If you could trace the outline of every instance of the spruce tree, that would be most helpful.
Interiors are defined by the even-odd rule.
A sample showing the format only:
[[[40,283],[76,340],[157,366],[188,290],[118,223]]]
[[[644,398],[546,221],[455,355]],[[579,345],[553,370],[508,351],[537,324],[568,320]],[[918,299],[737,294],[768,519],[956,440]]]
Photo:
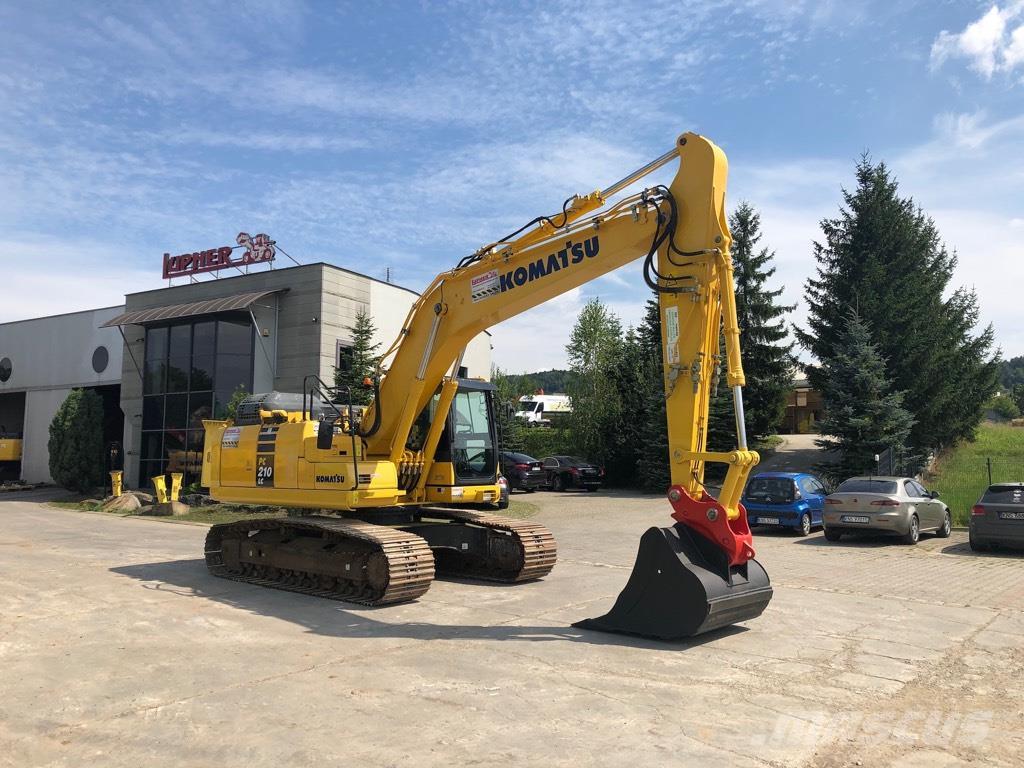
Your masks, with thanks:
[[[775,254],[766,247],[757,248],[761,238],[759,213],[748,203],[742,202],[729,218],[729,225],[733,240],[732,251],[738,321],[741,333],[742,359],[746,382],[743,392],[748,436],[753,440],[776,434],[785,416],[786,397],[792,385],[793,343],[786,340],[788,332],[785,317],[796,306],[779,304],[782,288],[770,290],[765,283],[775,275],[776,269],[772,264]],[[729,402],[730,415],[732,410],[730,395]],[[731,433],[735,433],[734,418]]]
[[[636,336],[642,361],[638,403],[640,412],[636,416],[639,426],[639,446],[637,452],[637,479],[641,490],[650,493],[665,493],[670,484],[669,452],[663,366],[660,308],[657,300],[647,300],[644,318],[637,330]]]
[[[342,350],[341,358],[335,372],[335,386],[342,390],[350,390],[353,404],[366,405],[371,402],[373,395],[372,389],[364,385],[364,380],[375,375],[380,344],[372,342],[377,329],[369,314],[363,307],[356,312],[354,325],[350,328],[352,342],[350,346]]]
[[[895,389],[906,392],[905,406],[915,418],[909,442],[919,453],[951,444],[972,435],[981,418],[981,406],[994,392],[998,370],[998,355],[992,353],[993,333],[991,326],[975,334],[978,317],[977,297],[970,290],[948,290],[957,259],[943,247],[933,221],[914,205],[913,200],[899,196],[897,183],[883,163],[873,164],[866,156],[856,166],[857,189],[843,192],[844,203],[837,218],[822,220],[823,243],[815,243],[816,275],[805,284],[809,311],[807,329],[795,329],[797,339],[819,362],[806,370],[812,386],[820,389],[826,384],[823,362],[833,358],[848,322],[848,309],[853,306],[869,327]]]
[[[616,400],[621,404],[614,419],[609,421],[607,462],[605,466],[607,484],[614,486],[637,486],[636,473],[641,441],[642,420],[638,417],[642,408],[639,402],[638,391],[644,377],[644,358],[637,331],[630,326],[623,338],[614,361],[607,374],[615,389]]]
[[[893,390],[886,374],[886,362],[872,342],[869,326],[854,312],[847,312],[846,326],[837,339],[833,353],[821,366],[823,404],[826,415],[818,424],[822,437],[815,442],[833,457],[829,464],[829,473],[841,478],[873,471],[875,467],[874,457],[890,447],[900,455],[913,426],[913,417],[903,406],[904,393]]]
[[[566,350],[573,376],[569,390],[573,411],[570,421],[570,427],[575,445],[584,458],[605,465],[613,455],[614,429],[622,408],[617,389],[608,372],[614,368],[622,348],[620,320],[598,298],[586,302],[572,331]]]
[[[498,366],[492,366],[491,382],[496,387],[494,400],[495,418],[499,441],[499,451],[520,452],[524,449],[523,432],[525,428],[521,420],[516,418],[514,414],[518,406],[519,393],[516,384],[515,378],[506,374]]]
[[[709,407],[707,449],[711,451],[727,452],[737,449],[737,437],[733,394],[727,383],[727,360],[724,342],[724,332],[720,336],[717,372],[712,382]],[[708,464],[705,472],[711,479],[720,479],[724,477],[726,466],[717,464]],[[751,380],[751,374],[746,361],[746,345],[743,345],[744,371],[749,384]],[[750,429],[750,413],[747,414],[748,437],[752,439],[753,433]],[[744,387],[744,399],[746,404],[748,387]]]
[[[49,472],[55,483],[67,489],[83,493],[104,485],[103,411],[102,398],[93,390],[73,389],[58,409],[49,427]]]

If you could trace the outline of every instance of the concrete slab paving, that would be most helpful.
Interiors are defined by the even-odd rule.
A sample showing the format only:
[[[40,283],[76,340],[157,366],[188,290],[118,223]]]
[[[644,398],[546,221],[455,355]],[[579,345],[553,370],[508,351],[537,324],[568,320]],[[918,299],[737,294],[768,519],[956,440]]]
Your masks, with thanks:
[[[607,611],[628,576],[642,530],[670,522],[662,499],[604,492],[597,494],[535,494],[539,516],[559,540],[560,564],[543,582],[509,586],[438,580],[418,602],[376,610],[214,579],[200,560],[205,527],[77,513],[22,500],[0,500],[0,766],[279,766],[359,763],[368,766],[532,765],[617,766],[628,764],[772,766],[923,765],[1021,766],[1024,609],[1014,589],[1024,568],[1022,556],[971,558],[956,550],[964,538],[928,539],[915,549],[878,540],[831,545],[787,535],[758,536],[759,556],[777,587],[774,600],[760,619],[688,642],[671,644],[573,629],[570,622]]]

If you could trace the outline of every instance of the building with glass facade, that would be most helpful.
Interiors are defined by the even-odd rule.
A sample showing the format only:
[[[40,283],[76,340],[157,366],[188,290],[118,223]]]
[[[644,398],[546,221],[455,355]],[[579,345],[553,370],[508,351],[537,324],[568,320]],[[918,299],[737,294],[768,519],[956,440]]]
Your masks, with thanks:
[[[0,467],[0,471],[28,482],[49,482],[47,433],[54,414],[72,388],[92,387],[104,398],[104,446],[117,448],[114,464],[122,464],[130,487],[146,487],[151,477],[168,472],[184,472],[186,484],[199,479],[203,442],[202,419],[223,417],[232,396],[241,392],[301,392],[304,377],[313,373],[328,382],[351,341],[351,329],[360,308],[370,313],[376,327],[376,340],[385,348],[395,339],[417,293],[347,270],[321,263],[208,280],[126,295],[124,306],[0,324],[0,433],[23,435],[24,450],[19,466]],[[491,355],[489,335],[482,334],[469,344],[463,363],[468,376],[489,378]]]

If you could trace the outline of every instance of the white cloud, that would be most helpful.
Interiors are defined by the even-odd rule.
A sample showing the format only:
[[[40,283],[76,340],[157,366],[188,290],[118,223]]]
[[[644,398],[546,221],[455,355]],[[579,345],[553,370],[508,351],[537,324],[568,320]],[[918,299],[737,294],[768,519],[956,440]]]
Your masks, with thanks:
[[[1017,0],[1004,7],[994,4],[984,15],[967,25],[962,32],[954,33],[943,30],[933,43],[931,51],[932,68],[938,68],[949,58],[963,58],[968,60],[970,68],[989,79],[998,71],[1011,71],[1024,61],[1024,24],[1016,26],[1013,30],[1009,30],[1010,22],[1018,18],[1024,10],[1024,2]]]
[[[159,262],[155,260],[152,269],[139,268],[121,244],[78,240],[70,241],[52,237],[9,237],[0,238],[0,251],[4,259],[3,280],[8,288],[0,305],[0,322],[4,322],[124,304],[125,293],[162,287]]]

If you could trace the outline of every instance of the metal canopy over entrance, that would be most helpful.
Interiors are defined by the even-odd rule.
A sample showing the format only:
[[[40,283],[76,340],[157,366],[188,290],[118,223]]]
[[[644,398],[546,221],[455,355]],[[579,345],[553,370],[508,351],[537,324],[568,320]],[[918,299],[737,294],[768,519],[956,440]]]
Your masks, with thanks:
[[[266,296],[286,291],[288,289],[277,289],[234,295],[185,304],[173,305],[136,310],[124,313],[115,317],[100,327],[109,327],[131,325],[142,325],[186,317],[249,309],[253,304]]]

